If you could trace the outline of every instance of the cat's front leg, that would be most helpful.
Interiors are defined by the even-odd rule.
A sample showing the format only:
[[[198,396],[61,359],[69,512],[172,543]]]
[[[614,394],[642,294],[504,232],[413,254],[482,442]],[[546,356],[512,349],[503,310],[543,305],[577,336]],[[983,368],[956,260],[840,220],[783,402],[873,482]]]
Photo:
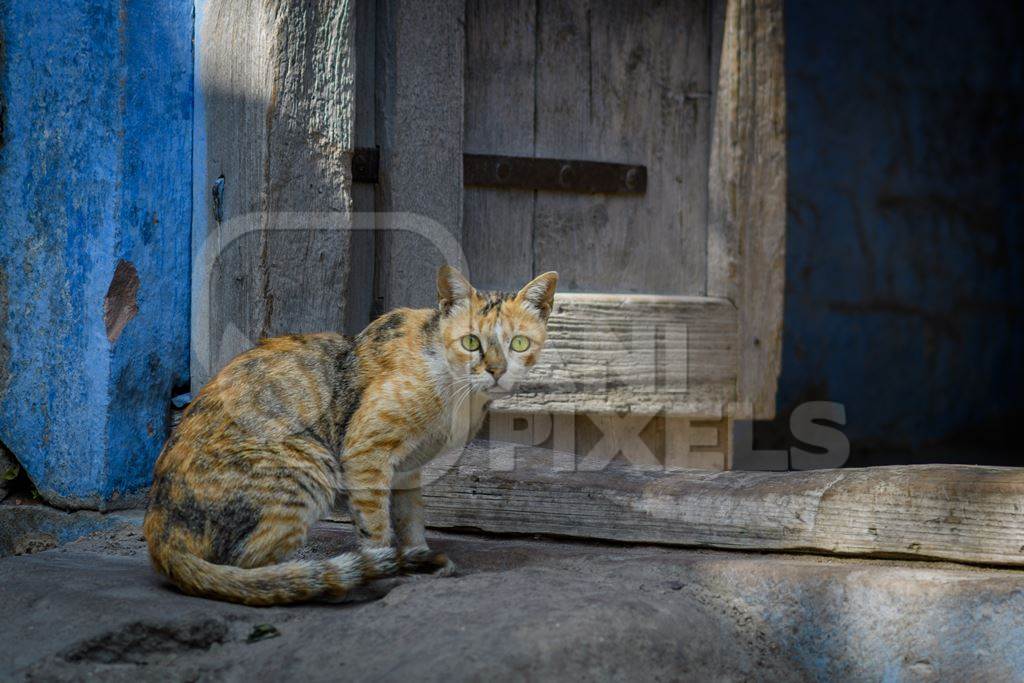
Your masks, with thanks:
[[[347,451],[343,457],[343,476],[351,517],[357,532],[361,549],[364,554],[372,554],[376,562],[381,560],[391,563],[391,571],[397,570],[399,565],[390,518],[390,502],[393,471],[389,453],[386,449],[367,447]]]
[[[401,555],[400,565],[409,570],[434,572],[439,575],[452,575],[455,571],[455,564],[443,554],[435,552],[429,548],[426,539],[420,468],[404,472],[396,472],[394,479],[391,509],[393,524]]]
[[[398,545],[403,550],[427,545],[425,532],[420,469],[396,473],[393,482],[391,515],[393,527],[398,540]]]

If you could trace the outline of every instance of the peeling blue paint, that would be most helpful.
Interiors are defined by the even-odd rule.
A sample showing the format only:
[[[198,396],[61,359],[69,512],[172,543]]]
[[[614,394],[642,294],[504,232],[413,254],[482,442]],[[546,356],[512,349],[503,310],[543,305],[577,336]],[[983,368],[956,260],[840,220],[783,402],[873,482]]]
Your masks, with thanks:
[[[123,4],[88,0],[0,1],[0,16],[5,48],[1,88],[6,106],[0,162],[0,285],[0,326],[0,343],[9,347],[0,382],[0,439],[14,452],[48,501],[69,506],[110,506],[125,503],[148,484],[152,466],[167,431],[172,387],[186,383],[188,362],[189,242],[191,203],[192,2],[181,0],[141,0]],[[138,311],[113,344],[104,330],[104,300],[120,260],[133,264],[139,275]]]
[[[141,520],[136,515],[116,513],[100,513],[89,511],[62,512],[48,506],[27,504],[0,508],[0,558],[21,551],[27,541],[34,539],[46,539],[62,545],[97,532],[128,528],[128,525],[139,525]]]

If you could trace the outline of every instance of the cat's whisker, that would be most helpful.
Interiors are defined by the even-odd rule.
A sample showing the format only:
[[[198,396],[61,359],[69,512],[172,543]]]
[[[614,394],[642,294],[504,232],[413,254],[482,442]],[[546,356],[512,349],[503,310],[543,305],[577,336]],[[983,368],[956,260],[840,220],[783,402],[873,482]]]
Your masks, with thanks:
[[[444,401],[450,402],[457,396],[467,389],[471,390],[472,389],[471,385],[461,385],[448,388],[441,397]]]
[[[443,397],[450,402],[454,402],[456,398],[462,396],[463,393],[472,393],[474,386],[472,380],[468,378],[456,378],[448,387],[448,389]]]
[[[473,391],[473,387],[472,384],[468,384],[458,393],[454,394],[452,402],[454,405],[453,412],[457,412],[461,408],[467,397],[471,395]]]

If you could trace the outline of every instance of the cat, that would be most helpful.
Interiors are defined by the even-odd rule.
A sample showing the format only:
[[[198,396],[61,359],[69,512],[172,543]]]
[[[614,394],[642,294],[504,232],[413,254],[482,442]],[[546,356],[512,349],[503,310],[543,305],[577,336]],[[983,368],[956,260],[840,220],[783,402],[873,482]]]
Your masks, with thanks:
[[[143,529],[153,566],[186,593],[256,606],[340,597],[366,581],[406,570],[453,574],[455,564],[426,545],[419,468],[440,452],[460,446],[478,430],[489,398],[509,393],[537,361],[546,340],[546,329],[558,276],[554,271],[539,275],[515,294],[477,292],[459,271],[443,265],[437,275],[438,309],[397,309],[376,319],[355,339],[331,332],[269,338],[233,359],[198,393],[158,457]],[[361,549],[324,560],[286,560],[303,543],[311,525],[331,508],[338,489],[345,489]]]

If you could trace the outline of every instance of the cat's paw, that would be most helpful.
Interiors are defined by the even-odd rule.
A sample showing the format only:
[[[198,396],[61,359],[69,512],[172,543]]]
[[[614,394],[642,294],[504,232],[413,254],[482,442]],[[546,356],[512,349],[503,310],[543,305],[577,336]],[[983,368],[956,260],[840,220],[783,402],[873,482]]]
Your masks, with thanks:
[[[424,571],[429,565],[434,553],[429,547],[424,545],[402,548],[400,558],[401,570],[404,572],[411,572]]]
[[[450,577],[458,575],[455,563],[448,558],[443,553],[439,553],[435,558],[435,566],[440,565],[439,568],[432,572],[433,576],[444,577]]]
[[[454,575],[455,565],[445,554],[436,552],[425,546],[416,546],[402,550],[401,561],[402,567],[405,571],[430,573],[439,576],[449,576]]]

